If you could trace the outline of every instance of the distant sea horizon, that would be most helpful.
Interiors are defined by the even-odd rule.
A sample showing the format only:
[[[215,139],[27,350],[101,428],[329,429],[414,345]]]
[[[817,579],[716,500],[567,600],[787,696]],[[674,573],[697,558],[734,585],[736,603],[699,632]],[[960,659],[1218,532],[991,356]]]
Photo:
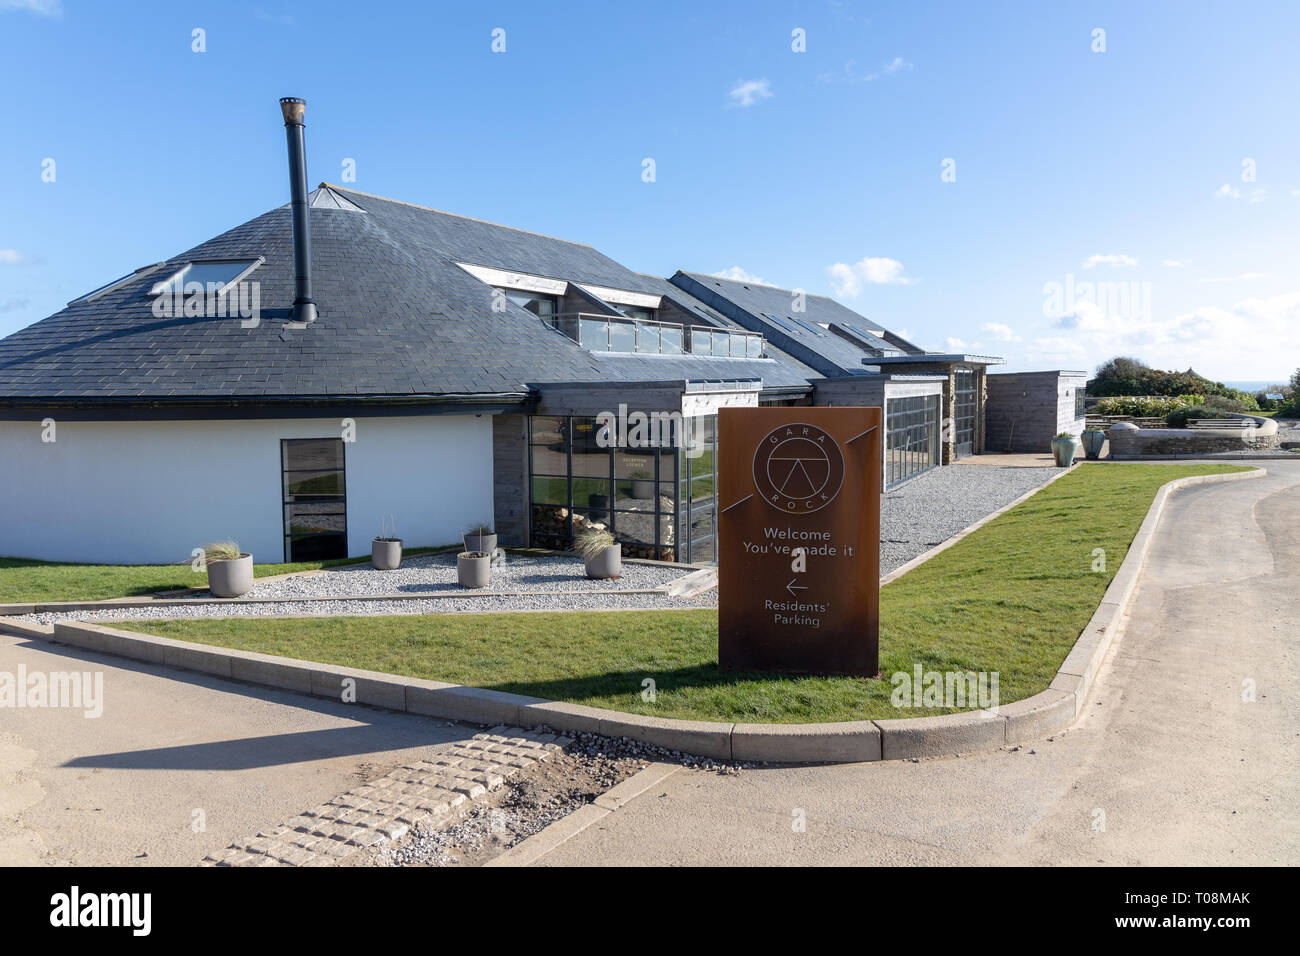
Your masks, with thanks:
[[[1254,393],[1262,390],[1270,385],[1286,384],[1289,380],[1289,376],[1285,376],[1279,379],[1261,380],[1225,380],[1223,384],[1242,391]]]

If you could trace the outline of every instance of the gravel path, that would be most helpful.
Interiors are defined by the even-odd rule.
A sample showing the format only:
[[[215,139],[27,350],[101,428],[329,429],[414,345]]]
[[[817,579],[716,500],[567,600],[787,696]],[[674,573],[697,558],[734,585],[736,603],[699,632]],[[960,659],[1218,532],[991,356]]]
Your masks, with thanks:
[[[882,501],[881,532],[881,574],[886,574],[1028,492],[1041,486],[1058,472],[1055,468],[1025,468],[976,465],[957,465],[933,469],[886,493]]]

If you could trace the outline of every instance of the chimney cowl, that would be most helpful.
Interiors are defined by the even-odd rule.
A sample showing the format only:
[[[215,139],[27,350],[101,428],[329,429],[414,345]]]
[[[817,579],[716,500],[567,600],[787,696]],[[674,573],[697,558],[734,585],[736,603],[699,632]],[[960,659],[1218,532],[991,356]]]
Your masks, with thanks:
[[[284,97],[279,100],[285,125],[303,126],[305,114],[305,100],[297,97]]]

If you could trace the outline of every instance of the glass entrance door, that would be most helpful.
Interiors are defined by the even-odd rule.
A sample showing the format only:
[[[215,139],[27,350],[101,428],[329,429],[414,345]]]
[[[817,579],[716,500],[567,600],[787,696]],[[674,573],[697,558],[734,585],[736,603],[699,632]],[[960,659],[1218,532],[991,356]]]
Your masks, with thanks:
[[[975,372],[971,369],[958,369],[955,373],[954,414],[954,434],[955,446],[954,453],[956,458],[966,457],[974,454],[976,415],[976,397]]]
[[[298,439],[281,441],[285,560],[289,562],[347,558],[346,499],[344,445],[342,439]]]

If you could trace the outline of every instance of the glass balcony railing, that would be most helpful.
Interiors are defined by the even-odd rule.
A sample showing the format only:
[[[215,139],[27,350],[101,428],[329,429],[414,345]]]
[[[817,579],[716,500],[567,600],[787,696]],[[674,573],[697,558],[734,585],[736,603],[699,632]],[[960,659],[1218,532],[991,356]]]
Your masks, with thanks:
[[[587,313],[560,313],[542,317],[546,324],[566,335],[588,350],[633,353],[761,358],[764,354],[764,339],[761,334],[706,326],[686,326],[663,322]]]

